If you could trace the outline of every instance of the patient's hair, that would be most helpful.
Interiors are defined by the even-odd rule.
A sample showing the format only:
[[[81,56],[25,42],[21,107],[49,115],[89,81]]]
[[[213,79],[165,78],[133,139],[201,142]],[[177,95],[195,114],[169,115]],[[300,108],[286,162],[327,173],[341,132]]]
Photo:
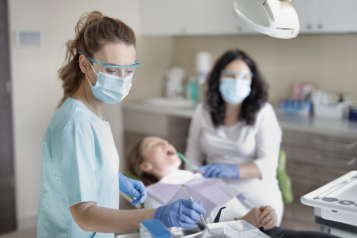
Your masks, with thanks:
[[[127,167],[129,171],[130,172],[134,175],[138,177],[144,184],[146,186],[156,183],[158,180],[154,175],[144,172],[140,170],[140,165],[145,159],[141,151],[141,146],[144,139],[141,139],[131,150],[128,157],[127,162]]]

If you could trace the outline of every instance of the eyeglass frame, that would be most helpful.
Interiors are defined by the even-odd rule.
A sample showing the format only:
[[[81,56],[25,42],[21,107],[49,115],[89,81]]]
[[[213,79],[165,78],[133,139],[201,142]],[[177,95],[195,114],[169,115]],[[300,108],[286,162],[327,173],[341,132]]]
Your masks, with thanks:
[[[254,74],[253,73],[239,72],[225,70],[221,70],[220,73],[223,74],[237,74],[235,75],[239,74],[244,73],[252,78],[254,77]]]
[[[119,66],[121,65],[109,65],[102,62],[97,61],[89,57],[88,57],[81,52],[79,51],[77,52],[81,55],[83,55],[90,60],[98,64],[99,64],[103,65],[107,67],[122,68],[136,67],[140,66],[140,63],[137,61],[136,60],[134,65]]]

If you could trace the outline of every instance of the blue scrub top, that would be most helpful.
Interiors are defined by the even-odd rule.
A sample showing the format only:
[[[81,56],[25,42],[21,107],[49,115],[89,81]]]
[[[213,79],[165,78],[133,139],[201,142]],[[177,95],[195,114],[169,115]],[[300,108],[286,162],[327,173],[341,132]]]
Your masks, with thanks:
[[[119,209],[119,183],[118,179],[119,163],[119,157],[114,142],[110,126],[108,122],[100,119],[94,114],[83,104],[79,101],[68,98],[61,107],[57,110],[48,127],[43,141],[42,158],[40,200],[37,228],[37,237],[41,238],[56,237],[69,237],[82,238],[91,237],[100,238],[109,237],[113,238],[114,234],[90,232],[85,232],[77,225],[72,216],[69,207],[82,202],[97,202],[97,206],[115,209]]]

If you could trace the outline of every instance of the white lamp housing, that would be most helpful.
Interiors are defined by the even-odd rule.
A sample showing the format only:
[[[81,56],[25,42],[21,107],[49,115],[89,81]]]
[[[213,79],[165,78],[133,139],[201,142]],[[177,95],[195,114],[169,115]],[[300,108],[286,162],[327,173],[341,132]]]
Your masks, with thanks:
[[[249,28],[253,30],[273,37],[287,39],[294,38],[299,34],[300,26],[298,16],[294,8],[291,4],[293,0],[234,0],[233,7],[234,14],[237,19],[243,24]]]

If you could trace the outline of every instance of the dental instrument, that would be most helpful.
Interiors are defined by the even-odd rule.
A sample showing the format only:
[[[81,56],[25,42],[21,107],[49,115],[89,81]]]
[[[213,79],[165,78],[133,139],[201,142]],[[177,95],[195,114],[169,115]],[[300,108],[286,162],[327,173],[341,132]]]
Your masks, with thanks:
[[[186,164],[192,168],[197,171],[199,171],[199,167],[195,165],[194,165],[188,161],[186,157],[182,154],[177,152],[177,154]]]
[[[207,230],[207,231],[212,235],[206,238],[230,238],[224,234],[218,234],[211,232],[202,214],[200,214],[201,218],[204,223],[205,226]],[[182,188],[191,201],[194,201],[190,194],[185,186],[186,185],[182,185]]]

